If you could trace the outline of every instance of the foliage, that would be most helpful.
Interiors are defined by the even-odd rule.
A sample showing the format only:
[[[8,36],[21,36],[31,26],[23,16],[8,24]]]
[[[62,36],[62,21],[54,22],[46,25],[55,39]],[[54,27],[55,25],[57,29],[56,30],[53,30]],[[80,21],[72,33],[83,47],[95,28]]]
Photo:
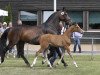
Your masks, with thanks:
[[[12,8],[10,2],[5,8],[6,11],[8,11],[8,16],[4,16],[3,21],[4,22],[8,22],[6,23],[12,22]]]

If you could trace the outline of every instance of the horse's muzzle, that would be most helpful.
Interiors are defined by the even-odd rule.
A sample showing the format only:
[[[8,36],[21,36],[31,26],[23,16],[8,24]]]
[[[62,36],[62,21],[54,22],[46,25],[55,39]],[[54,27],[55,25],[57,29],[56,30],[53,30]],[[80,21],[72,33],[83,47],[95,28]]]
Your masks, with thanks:
[[[85,33],[84,32],[83,28],[82,30],[81,28],[81,34]]]

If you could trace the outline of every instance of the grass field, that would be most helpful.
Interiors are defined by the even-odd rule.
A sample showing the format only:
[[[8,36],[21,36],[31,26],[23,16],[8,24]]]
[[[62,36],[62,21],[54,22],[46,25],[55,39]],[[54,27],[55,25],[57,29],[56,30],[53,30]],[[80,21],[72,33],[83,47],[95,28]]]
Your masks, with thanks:
[[[37,64],[33,67],[35,68],[30,68],[25,65],[23,60],[20,58],[21,59],[16,58],[12,58],[6,59],[4,63],[0,65],[0,75],[100,75],[100,55],[96,55],[94,56],[94,60],[91,60],[91,56],[87,55],[75,55],[74,57],[79,67],[77,68],[74,66],[70,58],[69,57],[65,58],[65,59],[69,66],[66,68],[63,67],[62,62],[60,65],[55,68],[51,69],[47,67],[47,64],[42,65],[41,63],[42,59],[40,58],[38,59]],[[29,56],[28,59],[31,64],[33,60],[32,56]]]

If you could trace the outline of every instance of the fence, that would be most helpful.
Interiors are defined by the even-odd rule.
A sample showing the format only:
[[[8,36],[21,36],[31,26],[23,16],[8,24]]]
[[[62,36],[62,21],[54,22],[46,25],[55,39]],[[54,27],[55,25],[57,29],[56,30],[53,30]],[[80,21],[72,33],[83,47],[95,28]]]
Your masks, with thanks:
[[[88,39],[91,40],[91,49],[92,47],[91,52],[91,58],[93,61],[94,49],[94,40],[99,40],[100,38],[88,37],[84,37],[81,39],[88,40]]]
[[[37,46],[35,45],[25,44],[25,53],[27,56],[27,58],[29,54],[32,54],[36,52],[40,47],[39,45]],[[83,37],[80,39],[87,40],[91,40],[91,49],[89,53],[91,54],[91,58],[93,61],[93,56],[95,52],[94,51],[94,40],[100,40],[100,38],[88,37]],[[100,49],[99,48],[99,50],[100,50]],[[83,54],[84,56],[84,53]]]

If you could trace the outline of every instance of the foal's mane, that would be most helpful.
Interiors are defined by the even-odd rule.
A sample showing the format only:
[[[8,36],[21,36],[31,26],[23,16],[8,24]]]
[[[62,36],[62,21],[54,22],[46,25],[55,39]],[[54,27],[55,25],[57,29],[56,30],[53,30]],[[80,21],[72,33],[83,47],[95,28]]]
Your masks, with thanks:
[[[76,26],[74,25],[71,26],[65,31],[63,35],[67,35],[70,39],[71,34],[72,36],[73,31],[71,30]]]

